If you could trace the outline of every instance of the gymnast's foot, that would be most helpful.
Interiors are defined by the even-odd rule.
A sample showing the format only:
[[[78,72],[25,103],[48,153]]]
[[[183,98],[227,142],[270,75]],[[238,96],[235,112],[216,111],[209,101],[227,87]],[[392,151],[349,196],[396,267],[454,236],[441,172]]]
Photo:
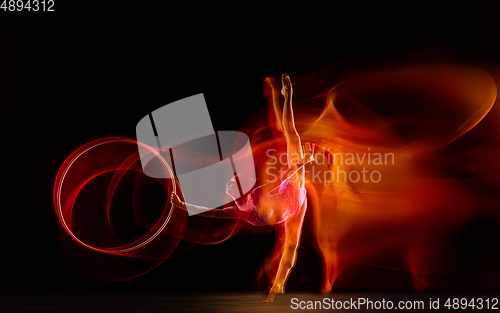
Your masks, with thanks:
[[[277,287],[273,286],[270,291],[267,299],[262,302],[265,303],[272,303],[276,295],[285,293],[284,292],[284,287],[280,286]]]
[[[326,284],[322,286],[320,293],[322,295],[326,295],[331,293],[332,291],[332,286],[328,284]]]
[[[292,86],[290,78],[287,74],[282,74],[282,87],[281,91],[282,95],[286,98],[290,98],[292,95],[293,89],[292,91]]]

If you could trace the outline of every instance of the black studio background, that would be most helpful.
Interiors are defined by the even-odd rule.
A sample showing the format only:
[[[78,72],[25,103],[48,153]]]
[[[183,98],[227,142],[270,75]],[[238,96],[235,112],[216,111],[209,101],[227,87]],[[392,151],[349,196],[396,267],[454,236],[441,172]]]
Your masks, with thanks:
[[[80,273],[68,260],[61,248],[58,223],[52,203],[52,189],[59,166],[71,152],[89,141],[109,136],[120,136],[135,139],[135,125],[146,114],[172,101],[203,92],[216,130],[237,130],[250,115],[266,104],[261,81],[266,75],[277,76],[285,72],[293,76],[305,76],[328,65],[352,58],[379,55],[403,55],[438,56],[481,65],[494,65],[500,59],[500,5],[496,2],[467,2],[440,4],[419,2],[391,5],[333,2],[308,4],[292,1],[254,2],[250,4],[183,3],[179,5],[137,2],[94,2],[56,1],[55,12],[0,12],[0,139],[2,143],[0,190],[0,291],[5,292],[52,292],[163,290],[255,290],[254,278],[257,268],[273,245],[274,234],[257,238],[243,235],[220,245],[195,247],[185,254],[168,260],[151,272],[131,281],[112,283],[96,281]],[[309,291],[320,286],[311,285]],[[294,274],[289,283],[294,284]]]

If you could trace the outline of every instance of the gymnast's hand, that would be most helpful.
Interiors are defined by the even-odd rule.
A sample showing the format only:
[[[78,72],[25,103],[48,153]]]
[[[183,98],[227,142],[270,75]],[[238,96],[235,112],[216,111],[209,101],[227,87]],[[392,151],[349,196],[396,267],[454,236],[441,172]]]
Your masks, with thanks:
[[[312,144],[308,142],[305,142],[303,146],[303,151],[304,157],[301,161],[302,164],[305,164],[311,162],[315,160],[315,155],[314,153],[315,145],[314,143]]]
[[[178,195],[173,192],[172,193],[170,200],[173,205],[179,208],[185,208],[185,206],[183,202],[182,202],[178,196]]]

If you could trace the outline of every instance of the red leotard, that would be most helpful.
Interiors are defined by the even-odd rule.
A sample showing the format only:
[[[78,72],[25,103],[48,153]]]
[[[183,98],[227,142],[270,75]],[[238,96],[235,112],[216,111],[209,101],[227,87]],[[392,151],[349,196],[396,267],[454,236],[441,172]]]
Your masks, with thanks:
[[[258,206],[261,205],[261,199],[266,196],[271,197],[276,201],[282,201],[286,207],[280,212],[281,216],[277,218],[276,224],[283,222],[289,218],[298,214],[306,198],[306,188],[297,188],[289,178],[281,184],[277,193],[271,194],[263,194],[263,188],[265,185],[260,186],[252,190],[247,197],[247,201],[251,203],[253,207],[245,217],[247,222],[255,226],[262,226],[269,225],[268,221],[258,213]]]

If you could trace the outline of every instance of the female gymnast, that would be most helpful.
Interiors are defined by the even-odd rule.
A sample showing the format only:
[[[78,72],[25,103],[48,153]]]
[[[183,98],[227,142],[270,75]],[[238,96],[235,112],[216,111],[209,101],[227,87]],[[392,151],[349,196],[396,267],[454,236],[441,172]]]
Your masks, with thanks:
[[[307,142],[302,146],[300,137],[295,128],[292,106],[292,88],[291,81],[288,75],[282,74],[282,88],[281,92],[284,98],[284,103],[282,115],[282,125],[287,145],[287,159],[288,167],[277,180],[255,188],[244,197],[238,199],[236,176],[227,183],[226,191],[234,200],[236,205],[222,209],[211,209],[182,202],[176,194],[172,192],[171,201],[174,206],[192,212],[198,211],[200,216],[223,218],[242,219],[255,226],[274,225],[284,222],[284,227],[279,231],[284,232],[279,236],[283,239],[282,255],[276,276],[271,278],[272,286],[268,297],[264,302],[272,302],[276,294],[283,293],[286,281],[295,263],[302,225],[307,205],[306,197],[304,165],[314,160],[314,145]]]

